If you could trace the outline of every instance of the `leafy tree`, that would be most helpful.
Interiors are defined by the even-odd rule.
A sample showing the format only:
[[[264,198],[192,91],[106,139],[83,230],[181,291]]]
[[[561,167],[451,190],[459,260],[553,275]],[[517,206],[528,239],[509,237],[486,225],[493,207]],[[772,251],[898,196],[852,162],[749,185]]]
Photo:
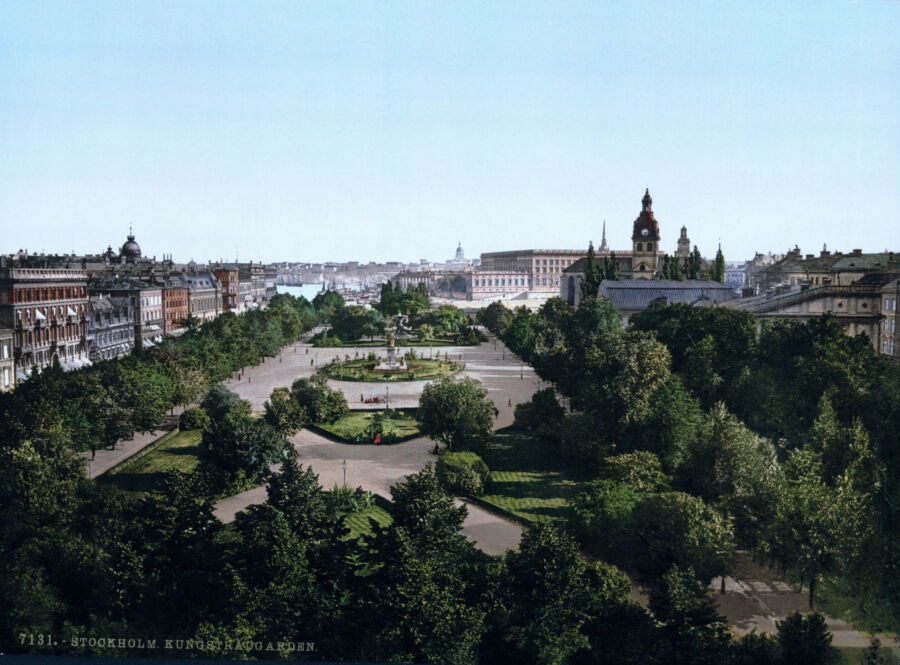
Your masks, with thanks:
[[[701,279],[703,276],[704,266],[705,264],[696,245],[691,254],[686,258],[685,272],[688,280],[693,280]]]
[[[283,461],[280,471],[271,475],[267,484],[267,503],[280,511],[287,521],[292,530],[303,543],[322,540],[329,532],[333,519],[328,513],[317,476],[309,466],[304,470],[296,459],[290,455]]]
[[[584,384],[576,401],[598,415],[610,428],[627,427],[640,420],[647,408],[652,395],[669,378],[670,355],[665,347],[651,336],[643,332],[617,330],[604,335],[602,345],[589,350],[583,360],[585,376]]]
[[[280,433],[267,423],[231,413],[221,420],[213,422],[210,428],[204,432],[201,447],[204,458],[229,475],[242,471],[252,477],[264,477],[272,464],[284,458],[285,452],[289,445]]]
[[[378,312],[356,305],[351,305],[342,308],[335,313],[331,320],[333,332],[344,342],[348,342],[377,334],[384,330],[384,322]]]
[[[667,488],[668,480],[661,470],[661,465],[657,456],[649,452],[641,451],[611,456],[605,459],[601,465],[600,476],[615,483],[624,483],[632,486],[643,492],[655,492]]]
[[[281,387],[274,389],[265,405],[265,421],[283,436],[288,437],[292,436],[307,424],[307,411],[297,401],[289,389]]]
[[[597,261],[593,244],[591,240],[588,248],[585,260],[583,280],[581,285],[582,293],[582,299],[589,297],[596,297],[600,284],[603,279],[603,273]]]
[[[251,411],[249,402],[241,399],[238,395],[230,391],[223,386],[219,385],[211,389],[207,394],[200,406],[214,423],[222,420],[230,414],[243,417],[249,417]]]
[[[807,583],[809,591],[809,607],[813,610],[816,585],[822,575],[832,570],[835,564],[836,544],[835,512],[834,497],[821,479],[821,463],[817,456],[807,451],[794,450],[783,467],[778,481],[775,512],[765,535],[765,549],[773,559]]]
[[[451,377],[447,377],[426,385],[420,398],[418,414],[419,428],[423,435],[436,439],[444,443],[451,449],[469,449],[479,447],[491,433],[497,410],[481,383],[470,378],[455,382]]]
[[[507,552],[505,560],[508,571],[503,597],[509,614],[505,641],[509,647],[508,660],[523,663],[566,663],[576,651],[590,645],[583,629],[586,621],[603,608],[625,602],[628,589],[627,578],[614,568],[602,564],[586,565],[571,538],[551,526],[540,524],[526,530],[518,551]]]
[[[768,522],[774,509],[776,477],[778,467],[774,448],[768,440],[760,437],[745,427],[738,419],[728,412],[724,404],[720,403],[711,409],[691,441],[685,461],[677,475],[681,487],[711,503],[718,505],[735,519],[739,537],[749,546],[755,545],[761,527]]]
[[[476,321],[498,336],[503,336],[512,318],[512,314],[508,308],[498,301],[490,304],[486,308],[479,310],[476,316]]]
[[[207,428],[211,423],[210,418],[202,408],[196,407],[184,410],[179,418],[179,429],[183,431],[190,430],[202,430]]]
[[[298,379],[293,383],[291,391],[294,399],[301,408],[305,409],[310,421],[316,423],[322,422],[327,423],[334,422],[345,415],[349,408],[342,392],[330,388],[323,377],[318,374],[308,379],[304,378]]]
[[[529,402],[518,404],[515,409],[515,427],[535,432],[539,436],[549,439],[554,440],[558,437],[559,429],[565,415],[565,409],[559,404],[554,389],[548,388],[536,392]]]
[[[725,272],[725,263],[723,254],[720,246],[718,249],[713,265],[710,272],[710,279],[724,284]]]
[[[604,260],[604,279],[616,281],[620,279],[620,274],[619,265],[614,252],[611,252],[609,257]]]
[[[657,579],[674,564],[682,568],[693,567],[699,580],[706,585],[715,577],[724,574],[728,558],[733,548],[733,538],[730,526],[720,514],[697,498],[680,492],[665,492],[647,496],[639,501],[632,510],[630,524],[623,536],[626,559],[621,562],[647,580]]]
[[[337,312],[344,307],[344,300],[342,296],[335,291],[328,290],[328,291],[318,293],[313,299],[312,304],[321,319],[325,321],[330,321]]]
[[[632,510],[644,493],[633,485],[606,479],[594,481],[572,498],[569,525],[573,533],[589,552],[606,560],[621,561],[625,559],[619,546],[621,542],[620,535],[626,532]]]
[[[664,472],[672,475],[681,464],[704,416],[697,400],[687,391],[678,375],[673,374],[654,391],[649,399],[648,406],[622,442],[621,448],[646,451],[656,454]]]

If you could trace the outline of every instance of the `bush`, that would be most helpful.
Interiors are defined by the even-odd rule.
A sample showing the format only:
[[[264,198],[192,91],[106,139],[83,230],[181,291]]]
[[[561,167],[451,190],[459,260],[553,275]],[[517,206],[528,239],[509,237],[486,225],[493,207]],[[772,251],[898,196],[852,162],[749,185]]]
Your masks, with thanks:
[[[483,494],[490,474],[487,464],[476,454],[471,452],[453,452],[442,455],[439,459],[436,466],[436,475],[444,487],[453,494],[470,495],[477,496]]]
[[[316,334],[311,340],[313,346],[321,348],[339,347],[343,345],[340,339],[330,331],[326,330]]]
[[[179,416],[179,429],[184,431],[187,430],[193,430],[206,429],[210,423],[210,419],[206,412],[201,408],[195,407],[186,410]]]
[[[375,503],[371,493],[360,489],[354,489],[346,485],[339,486],[336,482],[331,491],[325,493],[324,498],[326,506],[333,514],[361,512],[369,508]]]

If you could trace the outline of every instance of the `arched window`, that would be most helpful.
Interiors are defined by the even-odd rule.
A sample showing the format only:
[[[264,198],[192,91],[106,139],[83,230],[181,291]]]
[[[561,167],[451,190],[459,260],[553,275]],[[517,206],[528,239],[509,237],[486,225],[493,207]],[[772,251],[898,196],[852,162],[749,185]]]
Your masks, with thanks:
[[[647,246],[647,251],[653,251],[653,245],[652,243],[648,243]]]
[[[574,276],[569,276],[568,280],[567,291],[567,301],[568,305],[573,306],[575,305],[575,280]]]
[[[642,243],[638,242],[640,243],[637,243],[637,251],[642,251]]]

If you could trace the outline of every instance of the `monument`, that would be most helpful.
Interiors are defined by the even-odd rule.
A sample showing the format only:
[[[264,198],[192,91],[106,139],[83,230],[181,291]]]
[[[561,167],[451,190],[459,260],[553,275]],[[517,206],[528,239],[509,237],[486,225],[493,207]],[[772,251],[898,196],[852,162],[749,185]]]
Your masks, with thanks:
[[[390,371],[402,369],[402,365],[397,363],[396,358],[396,350],[395,345],[396,337],[394,331],[389,331],[386,336],[388,344],[387,347],[387,358],[386,362],[380,364],[375,367],[375,370],[385,370]]]

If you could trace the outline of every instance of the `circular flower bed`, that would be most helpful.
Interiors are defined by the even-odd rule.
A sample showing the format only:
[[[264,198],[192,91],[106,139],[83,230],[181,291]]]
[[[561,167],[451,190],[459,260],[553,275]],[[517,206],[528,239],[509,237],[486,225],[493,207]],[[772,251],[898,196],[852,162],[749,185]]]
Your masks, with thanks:
[[[329,379],[356,382],[390,382],[424,380],[431,380],[454,374],[462,370],[464,366],[457,362],[442,360],[419,359],[406,361],[403,366],[392,369],[378,368],[382,360],[359,359],[342,362],[335,362],[320,368],[319,372]]]

